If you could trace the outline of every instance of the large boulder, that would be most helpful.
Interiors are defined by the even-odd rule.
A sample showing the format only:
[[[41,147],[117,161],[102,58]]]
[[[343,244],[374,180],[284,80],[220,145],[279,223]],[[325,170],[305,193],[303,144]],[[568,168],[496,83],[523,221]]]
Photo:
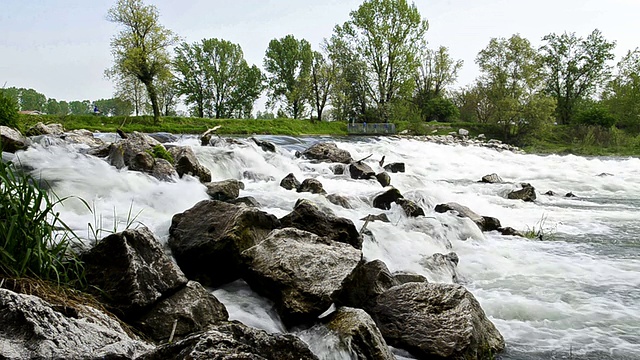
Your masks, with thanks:
[[[185,174],[197,177],[203,183],[211,182],[211,173],[209,169],[202,165],[201,165],[191,147],[185,146],[175,146],[169,148],[168,151],[174,157],[175,170],[180,177],[184,176]]]
[[[313,178],[306,178],[299,186],[298,185],[297,192],[309,192],[315,194],[326,194],[326,192],[323,188],[323,187],[322,183],[318,180]]]
[[[244,183],[238,180],[232,179],[222,181],[205,183],[207,189],[206,191],[212,200],[216,200],[225,201],[232,200],[238,198],[240,190],[245,188]]]
[[[84,263],[87,282],[101,290],[97,294],[102,296],[111,310],[127,318],[139,314],[141,310],[155,303],[161,298],[174,292],[186,284],[187,280],[182,272],[166,254],[159,241],[150,230],[145,227],[135,229],[129,229],[119,233],[113,234],[101,240],[92,248],[81,256]]]
[[[439,213],[445,213],[451,211],[457,213],[458,217],[468,218],[474,222],[482,231],[491,231],[496,230],[501,227],[500,222],[497,218],[489,217],[482,216],[476,213],[467,207],[454,202],[443,204],[439,204],[435,206],[434,210]]]
[[[304,158],[321,162],[333,162],[347,164],[351,163],[353,161],[349,152],[345,150],[339,149],[335,143],[326,142],[328,143],[318,143],[313,145],[302,152],[301,155]]]
[[[29,128],[25,133],[26,136],[50,135],[61,135],[64,131],[64,127],[60,124],[45,124],[39,121],[38,123]]]
[[[349,344],[352,355],[355,359],[368,360],[395,360],[396,358],[391,352],[375,323],[370,316],[364,310],[346,307],[342,307],[325,318],[326,326],[337,334],[343,342]]]
[[[174,322],[176,325],[174,335],[174,339],[180,339],[195,332],[203,331],[208,327],[228,320],[228,312],[223,304],[200,284],[194,281],[189,281],[187,285],[174,294],[158,303],[149,311],[135,321],[135,326],[152,339],[158,342],[163,342],[169,339],[172,333]]]
[[[397,162],[395,163],[391,163],[387,165],[384,166],[384,169],[389,172],[393,173],[397,173],[399,172],[404,173],[405,171],[405,163],[401,163]]]
[[[367,262],[361,262],[345,281],[343,288],[338,297],[337,304],[350,307],[361,308],[367,310],[373,307],[377,297],[389,289],[400,284],[396,278],[391,273],[384,262],[380,260],[374,260]]]
[[[293,173],[290,173],[282,179],[280,183],[280,186],[288,190],[296,190],[300,186],[300,182],[298,181]]]
[[[369,312],[389,345],[407,350],[418,358],[431,359],[493,359],[496,353],[504,349],[503,337],[487,317],[474,296],[462,286],[457,285],[416,282],[411,282],[391,288],[376,298],[376,305]]]
[[[389,186],[391,183],[391,179],[388,173],[386,172],[382,172],[375,175],[375,176],[378,181],[382,186],[383,187]]]
[[[132,359],[152,349],[151,345],[127,334],[117,320],[92,307],[72,302],[71,307],[60,304],[52,304],[36,296],[20,294],[6,289],[0,289],[0,357],[6,359]]]
[[[170,163],[166,159],[155,158],[152,154],[156,147],[164,151],[167,151],[158,141],[145,134],[137,132],[133,132],[127,136],[127,138],[110,145],[108,160],[111,165],[119,169],[126,167],[130,170],[144,172],[148,173],[160,180],[165,180],[170,179],[177,174]]]
[[[306,344],[296,336],[289,334],[270,334],[262,330],[255,329],[236,322],[216,326],[202,333],[196,333],[180,341],[159,346],[154,350],[138,358],[137,360],[156,360],[177,359],[208,360],[212,359],[221,360],[243,359],[250,360],[317,360],[318,358],[311,352]]]
[[[274,301],[283,322],[288,326],[300,324],[314,319],[328,309],[335,300],[337,295],[341,291],[343,282],[353,271],[362,258],[362,252],[347,244],[333,241],[299,229],[287,228],[274,231],[261,243],[243,252],[247,268],[245,280],[257,292]]]
[[[349,172],[352,179],[375,179],[376,175],[372,168],[363,162],[359,161],[360,162],[352,162],[349,166]]]
[[[59,135],[61,139],[68,143],[75,144],[85,145],[93,149],[100,148],[104,147],[104,152],[102,156],[96,155],[94,156],[104,157],[108,156],[109,152],[109,148],[102,139],[95,137],[94,133],[88,130],[84,129],[76,129]],[[98,149],[93,151],[99,151]]]
[[[271,230],[279,227],[279,222],[276,217],[252,207],[235,205],[215,200],[203,200],[184,212],[174,215],[169,231],[170,235],[168,243],[179,266],[189,279],[195,279],[206,285],[219,285],[235,280],[240,277],[240,253],[263,240]]]
[[[519,190],[513,191],[507,194],[507,199],[522,200],[526,202],[533,202],[536,198],[536,193],[534,187],[528,183],[521,183],[520,186],[523,187]]]
[[[157,159],[153,159],[153,165],[150,174],[155,178],[161,181],[168,181],[166,182],[174,181],[178,176],[172,164],[168,161],[160,158],[155,158]]]
[[[319,209],[317,205],[306,199],[299,199],[296,203],[292,212],[280,219],[281,227],[291,227],[310,232],[322,237],[325,237],[331,240],[344,243],[349,244],[358,249],[361,249],[363,240],[352,221],[348,219],[335,216],[324,212]]]
[[[395,202],[399,199],[403,199],[403,196],[398,189],[394,188],[393,186],[389,186],[383,190],[383,192],[375,196],[373,200],[373,207],[384,210],[388,210],[391,208],[391,204]]]
[[[0,126],[0,151],[11,153],[14,153],[19,150],[23,150],[27,148],[29,144],[29,140],[18,131],[12,128],[5,126]]]

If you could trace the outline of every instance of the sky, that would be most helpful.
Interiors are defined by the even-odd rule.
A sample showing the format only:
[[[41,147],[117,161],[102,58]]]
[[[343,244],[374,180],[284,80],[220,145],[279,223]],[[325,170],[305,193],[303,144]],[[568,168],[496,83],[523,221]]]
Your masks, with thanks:
[[[66,101],[111,98],[114,91],[113,84],[104,77],[104,70],[111,66],[110,40],[118,32],[118,26],[106,20],[106,13],[116,0],[3,0],[0,15],[0,86],[32,88],[48,97]],[[600,29],[606,39],[616,41],[616,62],[628,51],[640,46],[640,26],[637,17],[640,13],[640,0],[414,0],[421,14],[429,21],[429,30],[426,36],[429,47],[447,46],[453,58],[464,60],[456,86],[470,85],[479,73],[474,61],[478,52],[487,46],[491,38],[507,38],[517,33],[526,38],[536,47],[542,45],[542,36],[552,33],[574,32],[584,38],[596,28]],[[156,5],[160,14],[160,23],[177,34],[183,42],[194,43],[206,38],[220,38],[240,44],[249,63],[262,66],[265,51],[270,40],[292,34],[297,38],[307,39],[315,50],[319,50],[323,39],[331,36],[334,26],[348,21],[350,12],[358,8],[362,0],[148,0],[144,3]]]

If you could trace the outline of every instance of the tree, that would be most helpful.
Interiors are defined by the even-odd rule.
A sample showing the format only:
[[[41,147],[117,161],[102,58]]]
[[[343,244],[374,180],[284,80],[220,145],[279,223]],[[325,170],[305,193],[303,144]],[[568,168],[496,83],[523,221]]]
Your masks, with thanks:
[[[640,129],[640,49],[636,49],[627,53],[617,65],[617,72],[615,76],[607,85],[603,93],[602,100],[603,104],[607,106],[612,115],[618,120],[617,126],[638,132]]]
[[[21,110],[44,111],[47,100],[46,96],[40,93],[33,89],[28,89],[20,88],[20,96],[19,103]]]
[[[316,110],[318,120],[322,121],[323,112],[328,100],[330,91],[334,81],[335,75],[335,66],[332,62],[328,62],[322,54],[318,52],[314,52],[311,70],[311,88],[312,100]]]
[[[94,101],[94,103],[98,108],[101,114],[107,116],[126,116],[130,115],[133,109],[133,106],[129,101],[116,97],[109,99],[102,99]]]
[[[45,105],[45,112],[48,114],[60,114],[60,107],[58,102],[56,99],[50,98],[51,99],[47,99],[47,101]]]
[[[480,51],[476,59],[482,74],[478,81],[478,88],[489,107],[487,111],[488,121],[502,125],[505,140],[512,135],[521,135],[527,131],[534,131],[550,121],[554,109],[553,102],[549,102],[541,93],[544,85],[543,76],[540,65],[541,59],[528,40],[517,35],[513,35],[510,39],[491,39],[489,45],[484,49]]]
[[[335,26],[334,33],[341,38],[352,49],[354,54],[358,54],[366,65],[367,87],[369,94],[377,105],[384,118],[388,118],[386,107],[394,98],[398,97],[405,83],[411,79],[418,64],[417,59],[418,53],[424,42],[424,37],[428,29],[428,22],[422,18],[415,4],[409,5],[406,0],[367,0],[356,10],[350,13],[351,19],[343,24]]]
[[[88,114],[92,113],[93,108],[91,106],[91,102],[88,100],[85,100],[81,101],[71,101],[69,104],[69,109],[71,114],[76,115]]]
[[[288,35],[283,38],[271,40],[266,51],[264,61],[264,68],[268,74],[267,77],[269,104],[274,107],[276,103],[281,102],[285,104],[285,110],[293,119],[301,119],[306,110],[306,105],[309,94],[308,92],[313,54],[309,42],[303,39],[299,40],[292,35]]]
[[[176,55],[173,64],[174,69],[176,72],[176,87],[179,95],[185,96],[185,102],[187,106],[192,106],[192,113],[196,116],[202,118],[205,116],[205,107],[208,100],[207,89],[208,88],[206,71],[203,66],[206,66],[206,59],[201,47],[196,44],[191,45],[187,43],[183,43],[175,49]]]
[[[416,87],[414,100],[421,110],[422,116],[424,120],[448,120],[456,116],[458,112],[452,110],[453,104],[450,100],[444,98],[446,87],[452,85],[456,80],[463,63],[463,60],[455,60],[450,56],[446,47],[440,46],[437,50],[427,49],[421,52],[420,61],[420,65],[414,76]]]
[[[18,106],[17,101],[13,98],[9,92],[5,91],[5,89],[0,89],[0,125],[4,126],[13,127],[13,128],[17,127],[18,119]],[[0,148],[3,146],[0,144]]]
[[[131,104],[134,115],[137,116],[144,114],[149,103],[148,97],[143,84],[140,80],[133,76],[114,72],[113,69],[105,70],[105,76],[115,82],[115,97]]]
[[[559,35],[552,33],[542,39],[547,43],[540,49],[543,54],[544,64],[547,80],[547,92],[556,99],[557,103],[556,115],[558,123],[565,124],[570,123],[576,113],[579,102],[593,95],[599,85],[604,85],[610,76],[610,66],[606,63],[614,58],[612,52],[615,47],[615,42],[609,42],[604,38],[599,30],[595,29],[586,39],[577,37],[575,33],[566,33]]]
[[[177,37],[169,30],[160,25],[158,20],[159,14],[156,7],[152,5],[145,5],[142,0],[118,0],[115,6],[110,9],[107,16],[108,20],[122,25],[124,29],[119,32],[111,41],[111,45],[114,62],[113,72],[121,74],[123,78],[134,77],[145,85],[153,110],[154,123],[158,124],[160,120],[160,106],[155,83],[159,75],[168,69],[169,59],[167,48],[178,41]]]

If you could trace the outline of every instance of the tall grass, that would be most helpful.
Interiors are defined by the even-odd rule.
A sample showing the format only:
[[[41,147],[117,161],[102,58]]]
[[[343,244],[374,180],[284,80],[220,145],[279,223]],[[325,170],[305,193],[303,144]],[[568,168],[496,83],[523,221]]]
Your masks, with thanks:
[[[51,195],[37,185],[37,181],[32,177],[16,170],[12,164],[0,162],[0,274],[10,277],[32,277],[75,287],[82,287],[84,283],[84,269],[81,262],[71,248],[72,241],[78,239],[73,232],[60,218],[53,208],[64,200]]]

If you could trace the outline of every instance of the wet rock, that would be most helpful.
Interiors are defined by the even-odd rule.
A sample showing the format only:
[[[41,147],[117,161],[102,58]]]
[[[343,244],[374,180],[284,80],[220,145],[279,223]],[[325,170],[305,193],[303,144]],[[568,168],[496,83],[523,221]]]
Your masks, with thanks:
[[[330,194],[326,196],[326,197],[328,201],[334,204],[342,207],[346,209],[352,209],[352,207],[347,198],[341,195],[335,194]]]
[[[487,175],[483,176],[480,182],[487,183],[502,183],[504,182],[500,176],[495,173],[494,173]]]
[[[128,163],[129,170],[135,171],[148,172],[152,172],[155,164],[155,160],[153,156],[149,153],[145,152],[140,152],[135,155],[131,160],[129,164]]]
[[[394,287],[378,296],[375,307],[369,312],[389,345],[407,350],[413,355],[422,359],[491,359],[504,348],[504,341],[502,336],[487,317],[474,296],[462,286],[458,285],[413,282]]]
[[[452,252],[445,255],[438,253],[436,253],[429,257],[423,259],[420,263],[423,267],[429,270],[437,276],[440,277],[439,282],[448,282],[459,283],[460,279],[457,269],[459,259],[457,253]]]
[[[155,132],[157,133],[152,133],[148,134],[150,137],[163,144],[166,143],[170,143],[175,142],[179,139],[176,136],[170,133],[166,132]]]
[[[396,358],[391,352],[375,323],[371,318],[364,310],[345,307],[341,307],[326,318],[326,326],[337,334],[343,342],[349,345],[352,355],[355,359],[388,360],[395,360]]]
[[[155,159],[154,164],[151,171],[151,175],[155,178],[162,181],[174,181],[178,176],[172,164],[167,161],[168,160],[162,159]]]
[[[178,359],[206,360],[213,359],[227,360],[236,359],[259,360],[319,360],[303,341],[291,334],[270,334],[262,330],[252,328],[237,322],[231,322],[226,324],[215,326],[202,333],[196,333],[180,341],[159,346],[154,350],[142,356],[137,360],[155,360]]]
[[[58,135],[61,139],[68,143],[85,145],[92,148],[100,147],[105,146],[105,142],[101,139],[95,137],[93,132],[85,129],[77,129]],[[100,157],[104,157],[108,156],[108,152],[107,154]]]
[[[282,187],[288,190],[290,190],[297,189],[300,185],[300,183],[296,178],[293,173],[291,173],[281,180],[280,185]]]
[[[61,135],[64,131],[64,127],[60,124],[49,124],[45,125],[43,122],[38,122],[38,123],[29,128],[25,133],[26,136],[50,135]]]
[[[410,200],[402,198],[396,200],[396,203],[401,206],[405,213],[408,217],[412,217],[425,216],[425,213],[423,209],[414,202]]]
[[[392,273],[392,275],[399,284],[403,284],[411,282],[428,282],[427,278],[424,276],[420,274],[410,272],[402,271],[397,271]]]
[[[73,315],[60,311],[58,307],[35,296],[19,294],[6,289],[0,289],[0,318],[3,325],[0,329],[0,358],[11,359],[132,359],[152,349],[152,345],[143,342],[127,334],[117,320],[94,308],[78,304],[73,304]]]
[[[403,197],[399,190],[391,186],[385,188],[383,192],[375,196],[373,200],[373,207],[384,210],[388,210],[391,208],[391,204],[395,202],[399,199],[403,198]]]
[[[225,201],[232,200],[238,198],[240,189],[244,189],[244,183],[238,180],[232,179],[222,181],[206,183],[207,191],[206,191],[212,200],[216,200]]]
[[[200,139],[201,141],[201,146],[206,146],[211,145],[211,140],[214,135],[216,135],[217,137],[216,131],[222,126],[218,125],[213,128],[209,129],[202,134]]]
[[[383,213],[375,215],[371,214],[370,214],[360,220],[372,222],[379,221],[387,223],[391,222],[390,221],[387,215],[388,214]]]
[[[111,235],[101,240],[90,250],[81,256],[84,263],[87,282],[100,289],[99,295],[103,295],[108,306],[113,311],[127,318],[139,314],[141,310],[155,303],[162,297],[172,293],[186,284],[187,280],[181,271],[165,253],[159,241],[150,230],[145,227],[131,229]]]
[[[240,275],[240,253],[263,240],[271,230],[279,227],[279,222],[276,217],[251,207],[234,205],[214,200],[203,200],[187,211],[174,215],[169,232],[170,236],[168,243],[179,266],[189,279],[197,280],[203,284],[216,286],[238,279]]]
[[[0,126],[0,148],[3,152],[14,153],[19,150],[23,150],[27,148],[29,144],[29,140],[18,131],[12,128],[5,126]]]
[[[522,200],[526,202],[533,202],[536,198],[535,188],[528,183],[520,183],[522,189],[508,193],[507,198],[517,200]]]
[[[554,196],[556,195],[555,192],[554,192],[550,190],[545,193],[543,194],[549,196]]]
[[[208,327],[228,320],[228,314],[226,308],[218,299],[197,282],[189,281],[184,287],[174,294],[158,303],[149,311],[135,321],[136,327],[157,342],[165,342],[170,338],[174,322],[176,322],[174,339],[178,340],[195,332],[203,331]]]
[[[310,178],[303,180],[303,181],[297,189],[297,192],[308,192],[316,194],[326,194],[325,190],[323,188],[322,184],[319,180],[311,178]]]
[[[367,262],[361,262],[345,281],[343,288],[338,297],[337,304],[340,305],[363,309],[367,311],[375,305],[375,301],[377,297],[389,289],[400,284],[388,269],[385,263],[380,260],[374,260]]]
[[[385,166],[384,167],[385,170],[391,173],[399,173],[397,172],[404,173],[405,171],[405,163],[395,162],[397,163],[391,163]]]
[[[614,176],[613,174],[604,172],[602,173],[601,173],[595,176],[601,177]]]
[[[305,231],[292,228],[287,228],[274,231],[263,241],[242,253],[247,267],[245,281],[256,291],[274,301],[283,322],[288,326],[300,324],[314,319],[328,309],[341,289],[344,279],[348,277],[362,258],[362,252],[350,245],[330,240]]]
[[[357,249],[361,249],[363,240],[355,226],[351,220],[334,216],[321,211],[315,204],[308,200],[300,199],[296,203],[292,212],[280,219],[281,228],[291,227],[310,232],[322,237],[325,237],[333,241],[349,244]]]
[[[444,213],[450,211],[456,212],[459,217],[469,218],[471,220],[483,231],[491,231],[495,230],[501,226],[499,220],[495,218],[491,217],[484,217],[477,214],[467,207],[453,202],[443,204],[439,204],[433,209],[439,213]]]
[[[494,217],[482,216],[483,221],[482,222],[483,226],[480,228],[484,231],[492,231],[497,230],[502,227],[500,222],[499,219],[498,219]]]
[[[347,164],[351,163],[353,160],[349,152],[345,150],[339,149],[335,143],[326,142],[328,143],[317,143],[303,151],[300,155],[306,159],[315,160],[321,162],[333,162]]]
[[[465,129],[461,128],[458,131],[458,135],[464,137],[469,136],[469,131]]]
[[[252,207],[260,207],[261,205],[254,197],[248,196],[246,197],[241,197],[226,201],[229,203],[239,205],[244,205]]]
[[[352,162],[349,166],[350,175],[352,179],[372,179],[376,178],[375,173],[368,165],[362,162]]]
[[[330,167],[334,175],[343,175],[345,172],[345,165],[343,164],[335,164]]]
[[[388,173],[384,172],[382,172],[375,175],[375,176],[379,183],[384,187],[389,186],[391,183],[391,179]]]
[[[577,197],[576,195],[571,192],[568,193],[564,195],[566,196],[564,197],[568,198],[572,198]]]
[[[252,136],[251,140],[253,140],[255,144],[259,146],[264,152],[276,152],[276,148],[274,144],[270,142],[266,141],[260,140]]]
[[[156,146],[165,148],[158,141],[145,134],[134,132],[128,135],[126,139],[111,144],[108,159],[109,163],[119,169],[126,167],[130,170],[145,172],[161,180],[172,179],[175,173],[172,164],[170,171],[166,161],[167,160],[154,158],[151,153]]]
[[[498,230],[502,235],[509,236],[515,236],[524,237],[524,235],[519,231],[511,227],[506,227],[502,228],[499,228]]]
[[[175,146],[168,149],[169,153],[174,157],[175,169],[179,176],[182,177],[186,174],[199,178],[200,182],[206,183],[211,181],[211,173],[209,169],[202,165],[197,158],[191,147],[185,146]]]

